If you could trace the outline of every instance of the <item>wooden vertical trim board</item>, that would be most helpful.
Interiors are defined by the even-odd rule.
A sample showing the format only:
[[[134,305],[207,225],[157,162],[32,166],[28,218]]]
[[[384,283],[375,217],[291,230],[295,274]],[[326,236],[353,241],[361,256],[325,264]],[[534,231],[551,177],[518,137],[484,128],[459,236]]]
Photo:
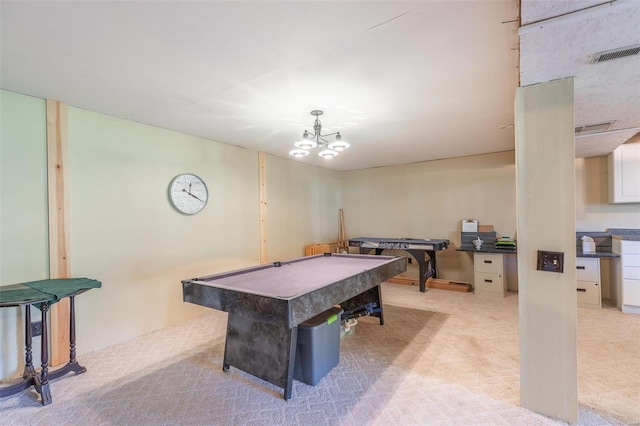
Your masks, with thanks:
[[[344,219],[344,213],[343,209],[339,209],[339,224],[338,247],[338,253],[342,253],[344,252],[348,253],[349,249],[348,248],[348,243],[346,239],[346,233]]]
[[[263,151],[258,153],[259,169],[259,201],[260,205],[259,210],[260,232],[260,264],[264,264],[268,261],[267,244],[267,199],[266,176],[266,155]]]
[[[49,272],[50,278],[68,278],[70,274],[69,267],[69,227],[68,188],[66,176],[68,134],[68,117],[66,104],[50,100],[46,100],[47,137],[48,189],[49,223]],[[69,299],[65,298],[52,306],[50,311],[51,319],[50,323],[51,331],[51,352],[50,363],[52,367],[68,361],[69,341]]]

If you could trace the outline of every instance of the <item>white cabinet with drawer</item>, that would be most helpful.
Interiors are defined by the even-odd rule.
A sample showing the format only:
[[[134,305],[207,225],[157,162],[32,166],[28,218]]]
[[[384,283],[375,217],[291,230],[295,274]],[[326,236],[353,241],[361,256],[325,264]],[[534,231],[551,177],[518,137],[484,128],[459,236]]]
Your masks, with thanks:
[[[480,253],[474,252],[474,290],[476,294],[496,296],[504,297],[507,289],[507,283],[504,268],[503,255],[499,253]]]
[[[617,304],[623,312],[629,313],[640,314],[640,241],[622,240],[614,237],[612,241],[612,251],[620,255],[620,259],[612,271],[614,279],[612,283],[616,286],[619,297]]]
[[[601,308],[601,296],[600,263],[599,258],[576,258],[577,278],[577,303],[579,307],[590,308]]]

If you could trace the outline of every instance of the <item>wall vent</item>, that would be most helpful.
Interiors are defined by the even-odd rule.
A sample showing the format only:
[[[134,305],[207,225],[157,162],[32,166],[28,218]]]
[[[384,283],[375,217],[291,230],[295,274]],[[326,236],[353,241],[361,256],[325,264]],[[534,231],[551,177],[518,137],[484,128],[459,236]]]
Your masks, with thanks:
[[[621,48],[595,53],[590,63],[592,64],[621,58],[640,54],[640,44]]]
[[[581,126],[575,127],[575,135],[580,135],[598,133],[607,131],[616,121],[613,121],[596,124]]]

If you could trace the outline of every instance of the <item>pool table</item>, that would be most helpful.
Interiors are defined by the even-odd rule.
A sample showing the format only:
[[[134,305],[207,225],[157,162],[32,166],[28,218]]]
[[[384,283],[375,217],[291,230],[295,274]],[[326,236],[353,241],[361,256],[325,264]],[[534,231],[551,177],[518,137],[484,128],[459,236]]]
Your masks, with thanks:
[[[406,270],[406,257],[339,254],[326,253],[273,263],[207,276],[182,281],[184,301],[228,312],[228,317],[223,366],[225,372],[232,366],[284,389],[284,399],[288,400],[291,396],[297,341],[297,325],[339,304],[346,311],[374,302],[382,309],[380,283]],[[375,314],[383,325],[383,312],[375,312]]]
[[[426,280],[430,277],[437,278],[436,255],[434,252],[447,249],[450,245],[450,241],[446,239],[386,238],[360,237],[348,239],[348,245],[352,247],[358,247],[361,254],[366,254],[374,250],[376,255],[380,255],[385,249],[392,249],[403,250],[409,253],[418,262],[419,268],[419,287],[421,292],[426,292]],[[425,261],[425,253],[429,255],[429,259]]]

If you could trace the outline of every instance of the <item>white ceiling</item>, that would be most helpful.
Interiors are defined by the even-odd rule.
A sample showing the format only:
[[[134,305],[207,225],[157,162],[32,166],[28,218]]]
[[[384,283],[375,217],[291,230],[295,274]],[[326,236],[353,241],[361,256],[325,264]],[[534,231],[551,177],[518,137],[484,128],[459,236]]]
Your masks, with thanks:
[[[522,1],[522,28],[518,31],[519,1],[308,1],[286,2],[246,1],[155,2],[145,1],[16,2],[3,0],[0,4],[1,34],[1,88],[46,99],[55,99],[73,106],[285,157],[306,128],[312,130],[311,110],[322,109],[323,133],[339,131],[353,146],[333,160],[324,160],[313,154],[299,161],[341,171],[502,151],[514,150],[514,102],[516,86],[576,75],[576,126],[618,120],[610,130],[631,129],[576,139],[576,156],[604,155],[640,130],[640,55],[589,66],[593,53],[640,43],[640,1],[618,0],[577,13],[567,13],[600,3],[586,0]]]

